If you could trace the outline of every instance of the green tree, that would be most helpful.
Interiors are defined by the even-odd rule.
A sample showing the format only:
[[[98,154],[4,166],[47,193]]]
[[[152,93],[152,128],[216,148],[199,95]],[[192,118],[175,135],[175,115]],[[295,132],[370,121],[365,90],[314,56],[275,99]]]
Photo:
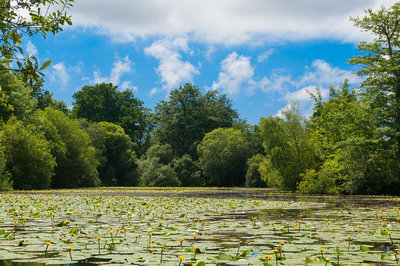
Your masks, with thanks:
[[[170,164],[166,165],[160,163],[158,156],[157,157],[149,158],[145,160],[140,160],[138,164],[139,180],[139,186],[151,186],[155,187],[176,186],[180,186],[181,183],[174,170]]]
[[[182,184],[180,185],[188,187],[204,186],[205,184],[204,178],[201,174],[201,172],[199,168],[195,162],[193,161],[189,155],[186,154],[181,157],[177,158],[176,158],[172,161],[172,165],[174,170]]]
[[[7,108],[0,108],[0,120],[6,121],[13,115],[19,118],[23,118],[33,112],[35,108],[35,103],[34,99],[31,95],[32,89],[23,82],[15,73],[8,71],[0,71],[0,85],[2,89],[2,101],[7,104]]]
[[[18,68],[12,70],[20,72],[23,80],[36,79],[43,75],[40,71],[49,65],[50,61],[45,62],[40,68],[37,60],[33,55],[28,55],[24,56],[23,45],[24,36],[29,37],[41,35],[45,38],[49,32],[55,34],[62,30],[62,26],[66,24],[72,25],[71,18],[66,15],[66,9],[70,8],[75,0],[20,0],[16,1],[10,0],[2,0],[0,4],[0,51],[1,55],[0,60],[0,70],[5,71],[10,71],[12,63],[16,63]]]
[[[242,131],[231,128],[218,128],[206,134],[201,143],[198,145],[199,163],[201,169],[206,178],[207,185],[226,186],[237,186],[245,184],[246,163],[250,153],[244,133]]]
[[[348,193],[369,193],[374,194],[398,191],[399,183],[398,175],[399,163],[395,155],[396,147],[393,143],[382,137],[380,124],[371,107],[369,99],[348,86],[346,81],[339,89],[331,87],[329,99],[323,103],[321,99],[316,102],[309,126],[316,143],[318,143],[321,150],[318,165],[304,174],[303,179],[299,186],[299,191],[305,193],[334,193],[340,191]],[[313,97],[318,100],[322,97]]]
[[[343,167],[339,161],[337,155],[333,155],[326,159],[320,169],[317,171],[314,169],[307,169],[305,173],[300,174],[303,180],[299,183],[298,190],[300,193],[315,194],[335,194],[340,193],[341,189],[338,185],[338,181],[342,180],[342,169]],[[340,152],[340,150],[337,151]]]
[[[264,155],[259,154],[257,154],[248,159],[247,164],[247,169],[245,177],[245,183],[246,187],[264,187],[268,184],[263,180],[261,179],[261,175],[259,169],[261,164],[265,159]]]
[[[314,99],[320,98],[315,103],[314,112],[309,123],[309,125],[313,132],[319,136],[321,145],[326,149],[331,151],[334,150],[336,145],[352,137],[359,137],[372,138],[376,135],[377,123],[372,114],[370,107],[366,102],[364,97],[360,97],[360,93],[350,87],[347,80],[338,88],[331,86],[328,101],[322,102],[321,96],[313,96]],[[316,92],[320,95],[320,91]]]
[[[70,110],[67,105],[65,101],[53,99],[53,94],[49,91],[48,90],[44,90],[43,87],[44,80],[45,79],[41,78],[34,82],[30,82],[30,86],[32,90],[31,94],[32,96],[36,101],[36,108],[44,110],[46,107],[50,107],[56,110],[61,110],[64,114],[68,115],[70,114]]]
[[[131,138],[131,139],[139,144],[143,144],[149,124],[148,123],[148,109],[143,106],[143,102],[134,96],[133,92],[130,90],[119,91],[117,86],[113,86],[112,84],[101,83],[94,86],[85,86],[79,91],[72,96],[75,100],[72,112],[73,116],[80,118],[84,118],[94,122],[108,122],[120,125]]]
[[[5,191],[12,190],[13,188],[11,178],[11,174],[7,171],[6,170],[6,158],[4,152],[3,153],[4,147],[0,146],[0,191]],[[0,135],[1,137],[1,133],[0,131]]]
[[[60,111],[49,108],[43,110],[38,110],[32,118],[32,123],[36,125],[38,131],[42,132],[51,145],[51,152],[56,160],[55,174],[50,185],[54,188],[89,187],[99,185],[97,169],[98,162],[95,156],[95,150],[91,143],[89,135],[81,128],[77,120],[72,120]]]
[[[315,145],[309,133],[306,129],[306,121],[300,114],[298,104],[292,103],[291,107],[283,112],[284,118],[273,116],[261,119],[260,128],[261,134],[266,155],[266,159],[262,173],[269,175],[265,170],[269,170],[276,177],[282,178],[276,181],[270,180],[271,176],[262,176],[263,180],[270,184],[279,184],[283,189],[296,190],[298,184],[301,180],[301,174],[307,169],[315,167],[316,161],[316,150]]]
[[[96,150],[96,157],[100,163],[98,167],[99,177],[103,185],[108,186],[132,186],[137,184],[137,160],[135,150],[137,149],[136,144],[131,141],[129,136],[124,131],[122,127],[108,122],[100,122],[98,123],[91,123],[86,130],[91,138],[92,144]]]
[[[155,127],[154,135],[158,142],[165,144],[166,143],[171,145],[173,153],[176,157],[180,157],[186,154],[190,155],[193,160],[197,159],[196,147],[201,141],[205,134],[219,127],[232,127],[234,122],[238,117],[237,113],[232,107],[231,101],[224,96],[215,91],[209,91],[203,96],[199,88],[189,83],[184,86],[171,91],[168,100],[159,102],[155,109],[154,119]]]
[[[396,146],[396,154],[397,160],[400,160],[400,3],[396,3],[389,8],[382,7],[380,10],[374,11],[371,9],[365,10],[366,16],[362,17],[351,18],[355,25],[365,31],[372,33],[376,38],[370,42],[361,42],[358,46],[361,53],[348,61],[353,64],[362,67],[357,73],[361,76],[366,78],[361,85],[365,90],[365,94],[369,101],[373,112],[380,124],[382,139],[386,140],[392,143]]]
[[[144,156],[139,160],[138,165],[139,180],[138,184],[141,186],[155,186],[159,187],[166,186],[179,186],[182,184],[172,166],[172,162],[173,158],[172,153],[171,146],[167,144],[162,144],[156,143],[149,148]]]
[[[0,132],[0,146],[4,146],[4,152],[6,159],[6,165],[5,170],[11,174],[11,178],[15,189],[45,189],[50,188],[52,178],[54,174],[54,168],[56,164],[55,159],[51,154],[49,142],[44,137],[44,136],[36,131],[34,126],[20,121],[13,117],[5,124]]]
[[[5,114],[9,113],[9,112],[13,111],[13,106],[9,104],[5,94],[2,90],[1,85],[0,88],[0,121],[1,123],[4,118]]]
[[[165,164],[170,164],[174,158],[172,151],[171,145],[167,144],[154,143],[146,152],[146,153],[143,157],[146,159],[151,158],[155,158],[155,157],[159,158],[160,163]]]

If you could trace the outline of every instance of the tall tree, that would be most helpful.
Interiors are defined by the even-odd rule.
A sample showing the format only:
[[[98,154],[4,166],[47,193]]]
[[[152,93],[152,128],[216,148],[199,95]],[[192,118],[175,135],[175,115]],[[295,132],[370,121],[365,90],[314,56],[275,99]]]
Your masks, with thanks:
[[[97,169],[98,162],[95,156],[95,150],[91,143],[89,135],[84,130],[80,128],[78,121],[70,118],[60,111],[52,109],[48,107],[44,110],[38,110],[31,120],[36,126],[39,132],[42,132],[50,144],[52,155],[56,158],[55,175],[52,179],[51,186],[55,188],[88,187],[99,185]]]
[[[13,115],[19,118],[24,117],[34,111],[35,107],[35,103],[34,99],[31,95],[33,90],[25,83],[14,73],[10,71],[0,71],[0,85],[2,89],[0,103],[3,102],[7,105],[5,109],[0,107],[0,120],[6,121]]]
[[[266,159],[263,163],[262,172],[262,179],[269,184],[278,184],[281,188],[291,190],[296,190],[298,184],[301,180],[300,174],[307,169],[315,166],[315,146],[306,129],[306,120],[300,115],[299,106],[293,102],[291,107],[283,112],[284,118],[273,116],[261,119],[260,130],[266,155]],[[271,180],[271,178],[278,178],[281,180]]]
[[[50,188],[52,178],[54,174],[54,169],[56,162],[50,151],[50,144],[42,134],[38,133],[33,125],[24,123],[12,116],[2,128],[0,132],[0,146],[4,146],[4,152],[6,161],[5,170],[11,174],[11,178],[15,189],[46,189]]]
[[[94,147],[96,148],[96,156],[100,164],[98,168],[99,175],[102,185],[109,186],[132,186],[137,184],[137,174],[136,170],[137,166],[135,148],[136,144],[131,141],[129,136],[124,131],[122,127],[108,122],[100,122],[98,123],[93,123],[88,126],[86,130],[90,136]]]
[[[369,98],[372,110],[380,122],[380,126],[383,140],[388,140],[394,144],[397,150],[396,155],[397,159],[400,160],[400,3],[396,3],[389,8],[382,7],[380,10],[374,11],[371,9],[366,10],[366,16],[362,17],[351,18],[355,25],[365,31],[372,33],[376,38],[370,42],[361,42],[358,46],[362,54],[350,59],[350,63],[361,66],[361,70],[357,72],[360,76],[365,76],[366,78],[362,85],[366,92],[365,95]]]
[[[75,100],[72,112],[73,116],[80,118],[84,118],[94,122],[108,122],[120,125],[131,138],[134,141],[140,144],[143,143],[148,126],[148,109],[143,106],[143,102],[134,96],[133,92],[130,90],[119,91],[117,86],[114,86],[110,83],[103,83],[93,86],[85,86],[79,91],[72,96]]]
[[[155,131],[155,136],[158,141],[162,143],[167,143],[171,145],[174,154],[177,158],[189,153],[193,160],[197,158],[196,148],[206,133],[220,127],[231,127],[238,116],[237,112],[232,107],[231,101],[224,96],[215,91],[209,91],[203,96],[199,88],[189,83],[183,86],[171,91],[167,101],[162,101],[156,106],[154,115]]]
[[[206,134],[202,141],[198,146],[199,162],[200,167],[206,177],[206,181],[208,185],[225,186],[237,186],[245,184],[246,164],[250,153],[248,144],[246,140],[245,135],[242,131],[231,128],[218,128],[209,133]]]

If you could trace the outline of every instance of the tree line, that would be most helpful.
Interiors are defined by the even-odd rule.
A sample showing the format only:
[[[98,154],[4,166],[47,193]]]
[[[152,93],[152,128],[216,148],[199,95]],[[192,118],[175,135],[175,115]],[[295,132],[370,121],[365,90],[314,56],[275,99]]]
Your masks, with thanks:
[[[39,189],[102,186],[227,186],[272,187],[304,193],[399,194],[400,187],[400,4],[396,3],[390,8],[383,8],[377,11],[367,10],[363,18],[350,18],[358,28],[374,33],[374,41],[359,43],[360,55],[354,56],[349,62],[359,67],[357,74],[365,78],[359,87],[352,87],[345,79],[340,86],[330,86],[329,95],[326,99],[318,88],[311,96],[314,101],[313,114],[309,117],[302,116],[299,106],[295,101],[278,116],[271,115],[260,119],[260,124],[251,125],[241,118],[226,95],[214,91],[202,92],[196,85],[188,83],[170,91],[168,99],[159,102],[153,110],[147,109],[130,89],[122,91],[109,82],[84,87],[73,95],[73,108],[68,108],[65,102],[54,99],[51,93],[43,89],[43,78],[7,68],[0,70],[0,189]]]

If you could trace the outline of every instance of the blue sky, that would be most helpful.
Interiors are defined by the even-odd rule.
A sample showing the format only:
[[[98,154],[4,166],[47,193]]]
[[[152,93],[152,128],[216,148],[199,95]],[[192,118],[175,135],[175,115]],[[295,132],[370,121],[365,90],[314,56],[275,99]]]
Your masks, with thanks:
[[[45,72],[45,88],[51,91],[55,98],[65,100],[71,107],[73,102],[72,95],[86,85],[93,85],[100,82],[112,82],[122,90],[129,89],[151,109],[161,100],[167,99],[169,90],[177,88],[187,82],[193,83],[203,91],[216,90],[227,95],[243,118],[252,124],[258,123],[260,118],[278,114],[292,100],[299,101],[303,114],[310,115],[313,104],[306,90],[313,91],[318,85],[325,95],[330,85],[337,85],[347,78],[355,87],[362,79],[352,74],[356,68],[345,61],[358,53],[357,42],[372,39],[367,33],[360,32],[349,20],[350,16],[362,16],[367,8],[378,9],[382,4],[388,7],[396,1],[384,0],[218,0],[77,0],[70,12],[74,25],[54,36],[32,38],[26,42],[26,51],[37,56],[41,61],[52,60],[52,64]]]

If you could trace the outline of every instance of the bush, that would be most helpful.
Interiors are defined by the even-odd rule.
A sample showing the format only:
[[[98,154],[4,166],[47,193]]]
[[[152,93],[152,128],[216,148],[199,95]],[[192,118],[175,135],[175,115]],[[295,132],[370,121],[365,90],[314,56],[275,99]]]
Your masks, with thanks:
[[[161,163],[159,157],[150,158],[143,160],[139,160],[138,166],[139,178],[139,186],[155,186],[159,187],[172,186],[180,186],[181,182],[178,178],[174,170],[170,164],[165,165]]]
[[[260,174],[260,178],[266,183],[268,187],[282,187],[283,178],[282,177],[277,169],[273,168],[271,161],[269,157],[266,157],[260,164],[258,170]]]
[[[265,181],[261,179],[261,175],[259,171],[260,164],[265,160],[264,156],[260,154],[257,154],[247,160],[247,170],[245,178],[246,178],[246,182],[245,183],[246,187],[263,187],[267,186]]]
[[[201,175],[200,171],[191,158],[188,154],[186,154],[182,156],[182,157],[174,159],[172,163],[173,167],[174,170],[182,184],[182,186],[204,186],[205,182]]]

